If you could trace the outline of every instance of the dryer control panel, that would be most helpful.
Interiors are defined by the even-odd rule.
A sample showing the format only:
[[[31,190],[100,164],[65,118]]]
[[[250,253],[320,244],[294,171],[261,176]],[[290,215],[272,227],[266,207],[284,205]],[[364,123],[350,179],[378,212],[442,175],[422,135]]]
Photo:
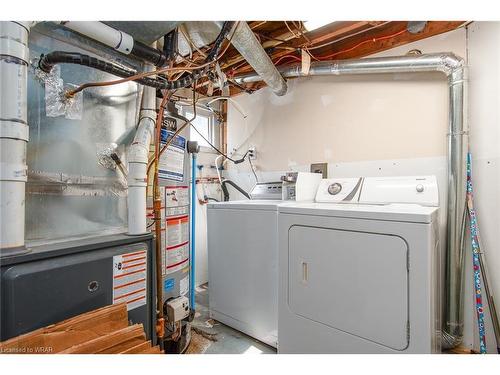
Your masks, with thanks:
[[[345,202],[343,203],[357,202],[359,198],[360,190],[363,180],[362,176],[358,178],[332,178],[324,179],[321,181],[317,191],[315,201],[318,202],[330,202],[334,203]]]
[[[394,177],[366,177],[364,180],[360,197],[359,202],[367,204],[384,204],[397,203],[406,204],[410,203],[435,207],[439,206],[439,197],[437,180],[435,176],[396,176]]]
[[[439,206],[439,194],[437,180],[435,176],[396,176],[394,177],[369,177],[347,178],[335,178],[323,179],[320,183],[316,195],[315,201],[323,203],[351,203],[374,204],[418,204],[424,206],[431,206],[435,207]]]

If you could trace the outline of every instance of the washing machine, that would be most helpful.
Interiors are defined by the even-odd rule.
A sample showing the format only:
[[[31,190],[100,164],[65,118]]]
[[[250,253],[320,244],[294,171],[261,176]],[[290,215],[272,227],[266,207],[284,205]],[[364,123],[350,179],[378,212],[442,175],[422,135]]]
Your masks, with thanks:
[[[277,243],[277,223],[278,215],[277,208],[281,202],[281,181],[273,184],[262,184],[252,192],[251,196],[255,198],[268,198],[250,200],[209,203],[207,210],[209,310],[212,318],[274,347],[277,343],[278,266]]]
[[[297,200],[313,201],[321,178],[320,174],[300,172],[299,177],[294,183],[295,194],[286,201],[282,200],[282,182],[259,183],[251,190],[251,200],[210,203],[207,210],[209,302],[210,317],[274,347],[277,347],[278,313],[278,207]]]
[[[297,203],[278,206],[279,250],[279,276],[278,353],[440,353],[440,289],[438,219],[438,188],[435,176],[408,177],[325,179],[320,183],[314,203]]]
[[[277,221],[278,217],[277,207],[282,201],[250,200],[219,203],[210,203],[207,212],[208,254],[209,310],[212,318],[274,347],[277,345],[278,289]]]

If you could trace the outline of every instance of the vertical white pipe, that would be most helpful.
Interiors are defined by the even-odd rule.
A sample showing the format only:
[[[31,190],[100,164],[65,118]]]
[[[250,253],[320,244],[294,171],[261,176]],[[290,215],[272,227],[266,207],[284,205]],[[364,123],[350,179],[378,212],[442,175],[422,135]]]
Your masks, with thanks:
[[[29,58],[28,42],[29,30],[31,23],[22,22],[0,21],[0,28],[0,216],[0,247],[2,251],[15,248],[24,247],[25,219],[25,185],[27,180],[26,147],[28,140],[27,107],[27,74]]]
[[[128,179],[128,234],[133,235],[139,235],[147,232],[146,223],[146,200],[147,178],[147,166],[150,147],[154,134],[156,114],[156,89],[145,85],[143,92],[142,104],[140,114],[139,124],[132,144],[129,149],[128,158],[129,168]],[[147,65],[146,70],[151,71],[155,68],[151,65]]]

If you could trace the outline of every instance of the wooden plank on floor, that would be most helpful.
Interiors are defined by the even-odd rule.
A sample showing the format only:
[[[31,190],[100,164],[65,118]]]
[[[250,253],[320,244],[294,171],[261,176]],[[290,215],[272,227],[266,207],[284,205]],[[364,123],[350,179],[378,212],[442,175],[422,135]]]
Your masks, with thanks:
[[[151,341],[146,341],[137,345],[126,349],[120,352],[119,354],[137,354],[152,347],[152,345]]]
[[[145,333],[142,324],[136,324],[119,330],[94,339],[71,347],[60,352],[62,354],[88,354],[103,353],[107,351],[112,351],[113,347],[117,347],[123,343],[129,343],[131,347],[139,344],[139,340],[145,341]],[[121,347],[121,350],[125,350],[125,347]]]
[[[159,346],[155,346],[155,347],[150,348],[140,353],[141,354],[162,354],[161,350],[160,350]]]
[[[53,353],[58,352],[76,345],[124,328],[128,326],[128,316],[125,303],[120,304],[111,305],[86,313],[71,318],[63,321],[31,332],[8,340],[4,342],[0,343],[0,352],[9,353]]]

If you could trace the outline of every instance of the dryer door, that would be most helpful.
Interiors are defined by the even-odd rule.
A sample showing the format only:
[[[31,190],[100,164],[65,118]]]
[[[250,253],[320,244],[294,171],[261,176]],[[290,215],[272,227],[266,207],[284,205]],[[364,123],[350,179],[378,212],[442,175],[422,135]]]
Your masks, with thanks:
[[[289,270],[288,301],[291,310],[296,314],[324,325],[397,350],[404,350],[408,345],[407,329],[408,315],[408,293],[407,244],[400,236],[350,231],[294,225],[289,229]]]

